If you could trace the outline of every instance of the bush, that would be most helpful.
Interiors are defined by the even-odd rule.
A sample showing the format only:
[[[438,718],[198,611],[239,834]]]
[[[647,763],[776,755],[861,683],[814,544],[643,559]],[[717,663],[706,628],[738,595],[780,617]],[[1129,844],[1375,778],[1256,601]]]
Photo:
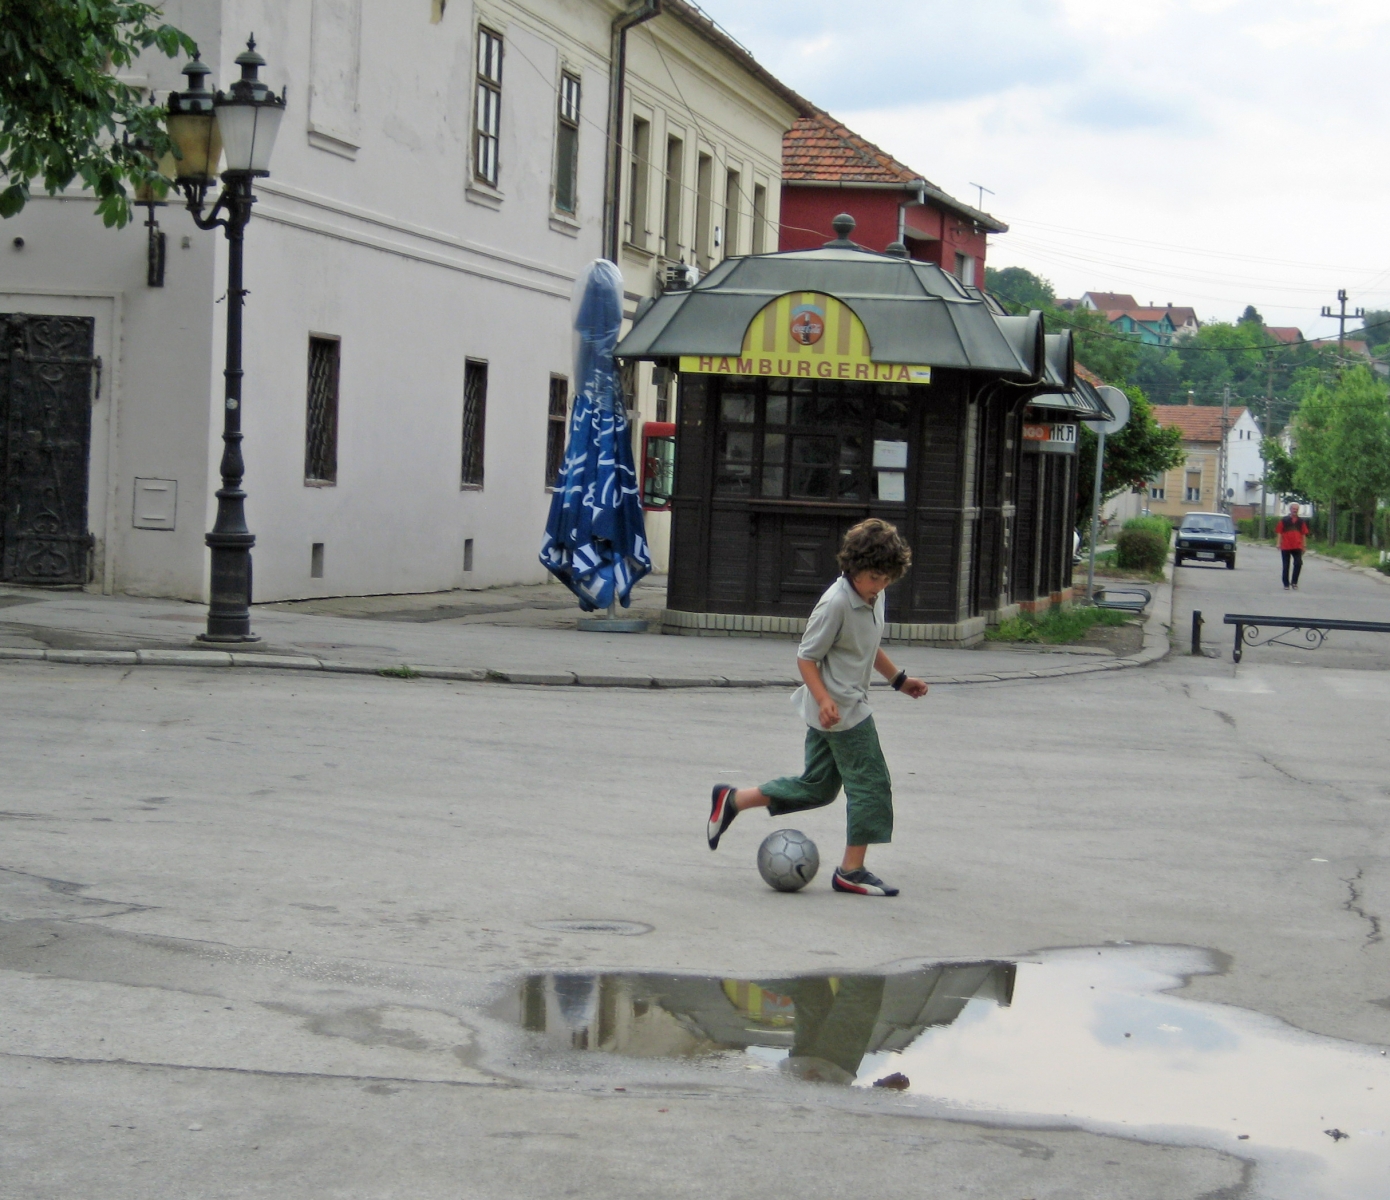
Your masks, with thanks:
[[[1157,532],[1150,528],[1129,528],[1135,522],[1128,522],[1116,540],[1116,566],[1126,570],[1158,570],[1165,564],[1168,551],[1168,536]]]
[[[1155,515],[1133,518],[1125,522],[1122,531],[1129,530],[1147,530],[1162,538],[1166,547],[1172,532],[1173,526],[1169,519],[1163,516]]]
[[[1241,537],[1255,538],[1259,537],[1259,518],[1242,518],[1235,521],[1237,532]],[[1270,519],[1267,523],[1267,528],[1272,530],[1274,521]]]

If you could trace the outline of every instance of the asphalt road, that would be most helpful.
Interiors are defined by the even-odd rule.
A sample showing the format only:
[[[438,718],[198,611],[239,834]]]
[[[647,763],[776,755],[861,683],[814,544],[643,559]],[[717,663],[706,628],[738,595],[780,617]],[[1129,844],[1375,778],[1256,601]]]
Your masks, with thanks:
[[[1280,553],[1268,546],[1241,544],[1234,572],[1221,564],[1209,565],[1189,562],[1174,570],[1174,632],[1185,650],[1190,644],[1192,610],[1201,610],[1204,622],[1203,643],[1230,663],[1234,629],[1221,623],[1226,612],[1272,616],[1317,617],[1390,622],[1390,577],[1373,578],[1328,558],[1306,554],[1298,591],[1283,590]],[[1390,635],[1334,632],[1320,648],[1314,648],[1296,631],[1285,631],[1280,638],[1289,644],[1247,648],[1242,665],[1276,665],[1381,670],[1390,669]],[[1269,628],[1263,636],[1280,632]]]
[[[1253,649],[1242,664],[1178,655],[1155,667],[1054,681],[936,689],[922,702],[886,696],[877,717],[896,781],[897,835],[870,863],[904,892],[893,902],[835,896],[822,879],[792,898],[765,889],[752,862],[767,819],[740,817],[717,855],[703,846],[702,813],[713,781],[756,782],[798,766],[801,738],[791,706],[775,692],[596,693],[343,676],[0,664],[0,1195],[7,1197],[652,1197],[915,1195],[1139,1198],[1281,1195],[1234,1139],[1224,1148],[1086,1133],[1061,1115],[1015,1128],[988,1118],[945,1120],[896,1095],[634,1070],[623,1094],[580,1073],[522,1063],[477,1020],[478,1006],[525,970],[665,970],[761,977],[819,969],[862,970],[907,959],[983,959],[1116,942],[1179,944],[1213,950],[1222,969],[1193,978],[1181,995],[1251,1009],[1313,1034],[1390,1046],[1390,988],[1382,914],[1390,913],[1383,718],[1390,682],[1360,651],[1343,664],[1330,646],[1308,663]],[[1251,605],[1270,594],[1257,551],[1235,571],[1178,571],[1179,608]],[[1299,601],[1372,609],[1390,594],[1366,578],[1310,565]],[[555,933],[536,921],[610,917],[652,926],[641,936]],[[844,820],[839,805],[796,820],[833,858]]]

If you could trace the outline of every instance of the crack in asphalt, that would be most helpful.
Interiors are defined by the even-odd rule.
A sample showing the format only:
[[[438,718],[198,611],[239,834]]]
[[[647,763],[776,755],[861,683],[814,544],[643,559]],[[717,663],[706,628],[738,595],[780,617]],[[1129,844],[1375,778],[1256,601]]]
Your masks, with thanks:
[[[0,1051],[0,1057],[16,1060],[42,1062],[58,1066],[111,1066],[165,1069],[175,1071],[239,1075],[270,1078],[334,1080],[472,1088],[506,1088],[510,1090],[525,1090],[523,1086],[504,1080],[490,1082],[324,1072],[276,1070],[216,1065],[187,1064],[122,1058],[95,1058]]]
[[[1343,909],[1368,922],[1370,929],[1362,948],[1364,950],[1383,940],[1381,919],[1378,915],[1367,912],[1360,904],[1365,895],[1359,885],[1364,878],[1364,868],[1358,868],[1354,875],[1341,881],[1347,885],[1349,893],[1348,900],[1342,905]]]

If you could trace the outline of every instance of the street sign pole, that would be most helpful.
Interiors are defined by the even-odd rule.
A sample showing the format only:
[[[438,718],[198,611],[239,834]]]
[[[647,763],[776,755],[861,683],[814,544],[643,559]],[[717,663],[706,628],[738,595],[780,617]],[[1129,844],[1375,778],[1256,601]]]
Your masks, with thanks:
[[[1098,545],[1099,519],[1106,437],[1106,432],[1103,425],[1099,427],[1093,494],[1093,510],[1091,516],[1090,552],[1088,563],[1086,601],[1091,602],[1094,598],[1094,582],[1095,562]]]
[[[1104,462],[1107,435],[1115,433],[1124,428],[1128,421],[1130,413],[1129,397],[1121,389],[1108,385],[1103,385],[1098,389],[1113,415],[1113,420],[1094,422],[1094,428],[1098,437],[1091,521],[1090,551],[1087,580],[1087,603],[1094,603],[1094,585],[1095,561],[1098,548],[1099,516],[1102,494]]]

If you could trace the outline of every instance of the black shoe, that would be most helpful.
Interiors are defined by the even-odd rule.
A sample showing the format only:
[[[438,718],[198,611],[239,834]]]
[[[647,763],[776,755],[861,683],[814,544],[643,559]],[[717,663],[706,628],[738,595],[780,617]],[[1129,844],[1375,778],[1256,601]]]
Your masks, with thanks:
[[[711,850],[717,849],[721,837],[739,813],[734,803],[735,787],[725,784],[716,784],[712,791],[711,810],[707,828],[707,839]]]
[[[837,891],[853,894],[873,896],[897,896],[900,889],[888,885],[863,867],[849,872],[837,867],[832,878],[832,888]]]

